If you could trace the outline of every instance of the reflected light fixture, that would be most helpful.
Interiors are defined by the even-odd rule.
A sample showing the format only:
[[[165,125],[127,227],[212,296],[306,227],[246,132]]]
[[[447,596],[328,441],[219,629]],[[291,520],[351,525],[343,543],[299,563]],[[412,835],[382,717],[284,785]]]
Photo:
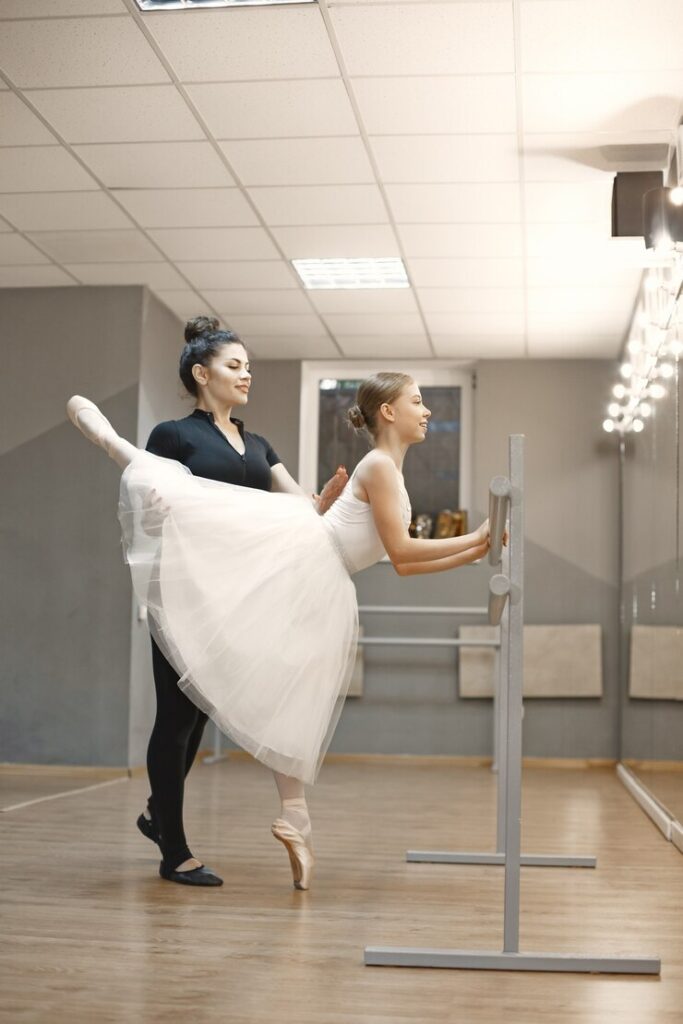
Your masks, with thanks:
[[[668,251],[674,248],[676,243],[683,242],[683,205],[679,199],[679,194],[683,190],[660,186],[645,193],[642,200],[643,230],[646,248],[661,251]]]

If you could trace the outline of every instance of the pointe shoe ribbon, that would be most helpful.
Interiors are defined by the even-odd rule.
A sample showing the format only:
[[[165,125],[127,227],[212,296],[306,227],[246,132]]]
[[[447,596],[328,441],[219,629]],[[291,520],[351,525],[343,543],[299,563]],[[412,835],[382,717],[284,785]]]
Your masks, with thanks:
[[[281,842],[287,850],[289,856],[295,889],[303,890],[309,890],[315,861],[312,850],[300,832],[285,819],[279,818],[272,824],[271,829],[273,836]]]

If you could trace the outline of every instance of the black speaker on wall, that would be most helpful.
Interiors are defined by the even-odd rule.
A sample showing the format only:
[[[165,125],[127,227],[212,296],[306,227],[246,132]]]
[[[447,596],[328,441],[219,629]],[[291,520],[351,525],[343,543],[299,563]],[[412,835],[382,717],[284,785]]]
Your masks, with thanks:
[[[663,171],[618,172],[615,176],[612,197],[612,237],[643,237],[643,223],[642,204],[644,193],[663,187]]]

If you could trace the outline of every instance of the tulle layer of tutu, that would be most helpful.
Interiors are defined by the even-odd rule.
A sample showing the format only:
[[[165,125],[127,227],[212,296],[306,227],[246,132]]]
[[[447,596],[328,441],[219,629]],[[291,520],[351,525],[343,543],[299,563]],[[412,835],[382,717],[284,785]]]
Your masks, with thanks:
[[[343,706],[354,664],[358,629],[356,591],[327,526],[306,497],[266,492],[195,477],[179,463],[140,451],[122,476],[119,511],[125,553],[138,600],[147,607],[152,635],[180,676],[180,688],[235,742],[271,768],[309,783],[314,781]]]

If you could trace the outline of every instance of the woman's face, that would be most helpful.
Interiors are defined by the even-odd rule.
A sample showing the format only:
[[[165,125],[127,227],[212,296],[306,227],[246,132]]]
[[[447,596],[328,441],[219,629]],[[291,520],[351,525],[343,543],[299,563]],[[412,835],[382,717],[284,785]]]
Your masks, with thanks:
[[[214,401],[227,406],[244,405],[248,402],[248,397],[251,381],[250,367],[248,354],[241,343],[230,343],[222,346],[206,367],[199,368],[204,371],[200,378],[200,387],[207,392]]]
[[[428,428],[428,421],[432,414],[426,407],[423,402],[419,387],[414,381],[405,386],[401,394],[390,406],[394,414],[393,424],[399,435],[401,441],[408,444],[420,443],[425,440]]]

